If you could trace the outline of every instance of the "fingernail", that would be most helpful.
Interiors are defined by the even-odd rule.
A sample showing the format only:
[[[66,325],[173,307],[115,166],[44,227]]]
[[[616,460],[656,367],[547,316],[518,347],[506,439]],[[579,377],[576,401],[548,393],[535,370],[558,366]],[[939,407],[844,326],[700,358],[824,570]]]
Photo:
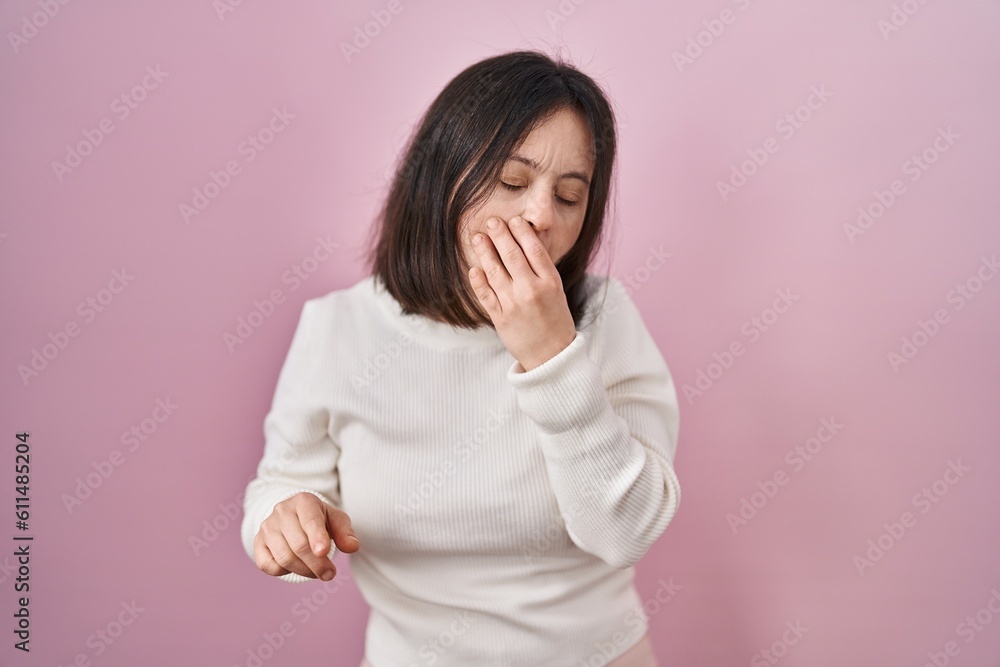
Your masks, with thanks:
[[[493,229],[497,227],[497,220],[494,218],[492,218],[487,221],[487,227],[491,229]]]
[[[333,577],[333,572],[330,570],[326,570],[328,571],[323,572],[321,576],[321,577],[324,581],[328,581],[332,579]]]

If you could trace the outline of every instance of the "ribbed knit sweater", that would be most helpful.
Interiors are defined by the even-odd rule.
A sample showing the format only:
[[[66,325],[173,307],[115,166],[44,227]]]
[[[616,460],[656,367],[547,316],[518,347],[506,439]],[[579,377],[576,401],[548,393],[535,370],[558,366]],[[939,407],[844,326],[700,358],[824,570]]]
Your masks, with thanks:
[[[549,360],[527,372],[507,350],[494,328],[464,329],[418,315],[408,315],[374,276],[305,302],[264,423],[264,454],[245,494],[241,541],[252,560],[254,535],[275,504],[305,490],[349,514],[361,548],[348,557],[358,589],[371,608],[366,634],[366,656],[374,667],[439,666],[578,667],[599,654],[611,660],[641,640],[649,624],[634,584],[634,565],[662,533],[679,508],[680,488],[673,467],[679,428],[679,406],[672,377],[635,304],[617,279],[587,274],[588,306],[573,342]],[[289,573],[286,582],[315,581]]]

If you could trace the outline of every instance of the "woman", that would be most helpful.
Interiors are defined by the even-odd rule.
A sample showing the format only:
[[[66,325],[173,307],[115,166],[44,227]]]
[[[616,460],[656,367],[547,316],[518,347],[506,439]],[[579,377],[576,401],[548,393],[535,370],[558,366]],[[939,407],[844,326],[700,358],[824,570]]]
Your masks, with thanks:
[[[306,301],[264,425],[266,451],[244,498],[243,545],[262,572],[291,581],[329,580],[336,574],[331,559],[337,549],[349,553],[358,588],[370,606],[363,667],[407,667],[411,665],[655,666],[646,617],[633,582],[634,565],[664,530],[679,508],[680,488],[672,466],[679,425],[677,397],[670,373],[633,302],[617,280],[585,272],[601,237],[616,149],[614,116],[604,94],[588,75],[539,53],[521,51],[488,58],[464,70],[437,96],[410,141],[386,199],[370,250],[371,275],[352,286]]]

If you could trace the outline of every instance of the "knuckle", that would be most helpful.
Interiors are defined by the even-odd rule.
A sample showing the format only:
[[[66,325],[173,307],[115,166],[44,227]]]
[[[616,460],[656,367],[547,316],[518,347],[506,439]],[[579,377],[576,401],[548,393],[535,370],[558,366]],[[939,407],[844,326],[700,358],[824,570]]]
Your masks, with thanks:
[[[313,502],[318,500],[313,494],[305,491],[301,491],[294,496],[290,499],[297,505],[308,504],[312,504]]]
[[[280,569],[272,558],[267,556],[259,552],[255,554],[255,563],[258,569],[269,575],[273,574]]]
[[[304,535],[291,538],[288,539],[288,544],[293,553],[300,554],[309,552],[309,540]]]
[[[295,562],[297,558],[292,552],[284,549],[280,549],[276,550],[272,549],[272,553],[275,561],[284,568],[288,569],[288,566]]]

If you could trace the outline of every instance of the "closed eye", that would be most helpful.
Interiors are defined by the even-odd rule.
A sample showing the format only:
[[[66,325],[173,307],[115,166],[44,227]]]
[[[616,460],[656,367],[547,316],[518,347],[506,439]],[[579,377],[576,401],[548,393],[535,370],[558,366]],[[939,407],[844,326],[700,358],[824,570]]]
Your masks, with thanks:
[[[508,191],[516,191],[524,188],[525,186],[512,185],[505,182],[501,181],[501,185],[505,187]],[[575,206],[579,204],[579,201],[573,201],[567,200],[561,197],[557,196],[556,198],[562,203],[567,206]]]

